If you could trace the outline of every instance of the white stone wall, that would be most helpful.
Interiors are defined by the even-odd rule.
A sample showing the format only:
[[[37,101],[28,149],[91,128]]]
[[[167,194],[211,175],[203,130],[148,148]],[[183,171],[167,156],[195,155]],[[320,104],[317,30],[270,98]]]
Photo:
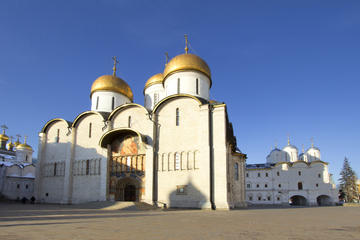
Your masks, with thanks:
[[[100,137],[106,132],[102,130],[104,127],[104,119],[97,114],[87,114],[81,118],[75,127],[74,131],[76,131],[74,153],[74,162],[79,161],[85,161],[93,159],[100,159],[100,171],[94,173],[90,171],[87,174],[83,164],[81,175],[75,175],[74,171],[74,167],[80,167],[73,165],[72,199],[72,202],[75,203],[106,200],[106,190],[101,184],[105,181],[101,181],[102,178],[106,178],[106,172],[107,168],[104,162],[107,162],[107,151],[99,146]],[[90,123],[91,125],[91,136],[89,133]]]
[[[37,172],[37,178],[41,179],[36,183],[39,184],[37,191],[37,201],[44,202],[50,202],[57,203],[61,202],[63,197],[64,187],[64,176],[63,171],[59,171],[59,168],[54,174],[54,169],[55,163],[64,165],[70,161],[71,153],[71,135],[69,131],[68,126],[64,121],[57,121],[49,126],[45,136],[43,136],[45,139],[45,145],[42,150],[38,160],[37,167],[40,169]]]
[[[91,110],[93,111],[106,112],[110,112],[114,109],[119,106],[127,103],[131,103],[131,100],[122,94],[110,91],[96,91],[92,94],[91,99]],[[114,98],[114,108],[112,108],[112,98]]]
[[[145,97],[144,104],[145,108],[149,110],[152,110],[156,104],[164,98],[166,97],[165,92],[165,90],[162,83],[160,83],[152,85],[145,89],[144,93]],[[156,95],[158,96],[155,96]]]
[[[208,114],[206,108],[202,109],[199,102],[189,97],[178,97],[169,100],[158,108],[156,114],[159,125],[159,130],[158,134],[159,142],[158,157],[159,155],[158,182],[158,201],[166,204],[171,207],[185,207],[210,208],[210,188],[209,175],[210,169],[208,141]],[[179,126],[176,126],[176,109],[179,108]],[[180,162],[178,170],[176,168],[176,153],[178,153]],[[177,189],[182,186],[185,186],[185,194],[179,193]],[[166,156],[162,165],[162,158],[159,156]]]
[[[185,71],[183,72],[179,72],[172,74],[164,79],[164,83],[166,96],[168,96],[180,93],[187,94],[200,97],[209,100],[210,80],[206,75],[196,71]],[[198,94],[196,91],[196,79],[198,79],[199,83],[198,90]],[[180,79],[180,90],[178,93],[178,79]]]
[[[326,164],[320,162],[311,164],[310,164],[299,161],[291,165],[285,163],[279,164],[274,167],[258,169],[247,169],[246,174],[246,199],[249,204],[289,204],[289,199],[295,195],[300,195],[306,198],[309,205],[317,205],[317,197],[321,195],[326,195],[330,197],[332,202],[337,201],[337,195],[335,187],[330,182],[328,169]],[[298,189],[298,183],[302,182],[302,190]]]

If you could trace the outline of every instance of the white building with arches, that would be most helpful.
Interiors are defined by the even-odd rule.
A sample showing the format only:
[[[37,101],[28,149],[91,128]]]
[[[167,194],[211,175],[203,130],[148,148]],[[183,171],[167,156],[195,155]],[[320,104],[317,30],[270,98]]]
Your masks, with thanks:
[[[6,126],[4,124],[2,134],[0,134],[0,199],[4,198],[10,200],[29,200],[33,199],[34,195],[34,190],[35,168],[32,157],[33,151],[32,147],[26,143],[26,137],[23,143],[20,142],[19,135],[17,141],[13,142],[11,137],[7,136],[5,133]]]
[[[328,163],[321,160],[320,154],[320,150],[312,145],[307,151],[298,155],[298,149],[288,141],[288,145],[282,149],[274,148],[267,157],[266,163],[260,164],[246,164],[246,200],[248,204],[260,204],[305,205],[309,206],[324,205],[334,205],[337,200],[337,194],[336,187],[332,179],[328,169]]]
[[[208,97],[212,82],[210,69],[204,60],[191,53],[186,52],[175,57],[166,64],[164,71],[149,78],[145,85],[144,92],[145,102],[144,106],[134,103],[132,90],[127,83],[116,75],[116,63],[112,75],[101,76],[95,80],[91,88],[91,110],[81,113],[71,121],[58,118],[48,121],[41,130],[38,153],[38,163],[36,179],[36,199],[41,202],[72,204],[94,201],[141,201],[157,205],[165,205],[169,207],[209,208],[224,209],[245,206],[245,165],[246,155],[240,152],[236,146],[236,140],[228,114],[226,104],[212,100]]]

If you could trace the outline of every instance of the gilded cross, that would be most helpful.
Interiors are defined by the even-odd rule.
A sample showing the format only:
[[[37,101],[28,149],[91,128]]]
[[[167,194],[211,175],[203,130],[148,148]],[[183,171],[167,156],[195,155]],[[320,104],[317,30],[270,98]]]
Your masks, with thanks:
[[[116,69],[117,71],[116,65],[120,62],[118,61],[116,56],[113,56],[112,58],[114,62],[113,67],[113,76],[116,76]]]
[[[185,39],[185,53],[188,54],[188,35],[186,34],[184,35]]]

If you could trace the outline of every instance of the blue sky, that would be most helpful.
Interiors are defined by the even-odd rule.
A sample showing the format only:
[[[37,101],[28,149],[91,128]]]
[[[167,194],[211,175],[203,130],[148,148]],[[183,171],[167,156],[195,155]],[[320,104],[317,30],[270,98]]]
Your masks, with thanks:
[[[166,51],[172,57],[184,52],[184,33],[188,33],[191,46],[190,51],[202,57],[210,66],[213,79],[211,98],[226,103],[238,142],[238,147],[248,155],[248,163],[263,162],[276,141],[281,148],[287,144],[287,135],[291,135],[291,142],[301,150],[301,144],[310,147],[310,137],[314,138],[315,145],[320,148],[323,160],[330,162],[330,169],[337,181],[345,155],[349,158],[351,164],[355,171],[360,175],[360,115],[359,111],[360,65],[360,1],[264,1],[115,1],[108,0],[98,1],[9,1],[0,1],[0,80],[1,102],[0,123],[9,126],[8,135],[28,135],[30,144],[37,149],[39,131],[48,120],[59,117],[72,121],[78,114],[91,108],[89,96],[91,84],[98,76],[112,73],[112,56],[116,55],[119,59],[118,75],[128,82],[134,92],[135,102],[143,104],[143,88],[146,81],[152,75],[163,71]]]

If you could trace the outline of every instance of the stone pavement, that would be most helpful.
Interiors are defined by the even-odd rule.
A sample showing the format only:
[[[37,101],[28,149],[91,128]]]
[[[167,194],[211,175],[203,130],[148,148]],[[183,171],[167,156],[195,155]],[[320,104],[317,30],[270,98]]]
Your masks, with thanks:
[[[7,240],[46,240],[70,240],[82,240],[91,239],[102,240],[119,239],[123,240],[128,239],[187,239],[205,240],[218,239],[305,239],[309,240],[314,239],[360,239],[360,207],[332,207],[298,208],[258,209],[248,209],[228,211],[178,210],[138,210],[131,206],[122,210],[104,210],[107,206],[93,204],[77,205],[37,205],[0,202],[0,240]]]

